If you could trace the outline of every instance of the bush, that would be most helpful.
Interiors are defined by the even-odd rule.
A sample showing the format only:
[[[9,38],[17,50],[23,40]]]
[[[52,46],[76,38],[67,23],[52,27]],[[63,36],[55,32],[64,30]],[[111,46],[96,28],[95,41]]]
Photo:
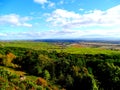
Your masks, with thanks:
[[[36,84],[38,85],[42,85],[40,86],[46,87],[48,85],[46,80],[40,77],[36,80]]]

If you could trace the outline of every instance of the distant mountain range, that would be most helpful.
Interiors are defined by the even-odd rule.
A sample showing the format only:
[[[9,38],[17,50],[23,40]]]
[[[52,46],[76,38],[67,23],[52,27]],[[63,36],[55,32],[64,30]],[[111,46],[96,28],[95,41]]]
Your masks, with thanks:
[[[86,39],[40,39],[26,40],[0,40],[0,41],[5,42],[18,41],[29,41],[40,42],[44,42],[57,43],[66,43],[64,42],[70,43],[74,43],[87,42],[95,42],[98,43],[96,42],[100,43],[102,42],[103,43],[107,43],[116,44],[120,44],[120,40],[116,39],[105,39],[97,38],[91,39],[93,38],[86,38],[88,39],[84,38]]]
[[[54,43],[55,42],[62,43],[66,42],[71,43],[77,43],[80,42],[78,43],[83,42],[94,42],[98,43],[96,42],[109,43],[116,44],[120,44],[120,40],[112,40],[98,39],[36,39],[38,40],[33,40],[31,41],[40,42],[53,42]]]

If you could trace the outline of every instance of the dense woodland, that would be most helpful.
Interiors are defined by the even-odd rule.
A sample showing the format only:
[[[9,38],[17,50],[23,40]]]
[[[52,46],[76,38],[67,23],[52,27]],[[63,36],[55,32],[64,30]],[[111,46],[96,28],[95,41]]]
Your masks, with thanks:
[[[120,88],[120,54],[115,53],[111,54],[100,54],[102,53],[96,54],[73,54],[61,51],[61,52],[54,51],[40,50],[35,50],[26,48],[14,47],[0,47],[0,90],[119,90]],[[25,72],[24,73],[18,74],[14,73],[17,71]],[[14,70],[14,72],[10,70],[10,69]],[[20,78],[23,77],[23,79]]]

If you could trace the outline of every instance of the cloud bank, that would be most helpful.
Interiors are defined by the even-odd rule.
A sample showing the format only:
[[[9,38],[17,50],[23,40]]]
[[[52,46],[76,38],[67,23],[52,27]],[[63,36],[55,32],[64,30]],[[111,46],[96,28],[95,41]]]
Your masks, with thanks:
[[[94,26],[107,26],[105,27],[111,26],[115,26],[119,25],[120,21],[120,5],[117,6],[112,8],[111,8],[105,11],[97,10],[86,11],[86,12],[82,14],[76,13],[72,11],[68,11],[63,9],[57,9],[51,13],[48,14],[49,17],[48,17],[46,21],[50,23],[52,23],[50,24],[57,27],[58,26],[67,28],[74,27],[80,27],[85,26],[83,27]]]
[[[32,32],[34,31],[29,32],[31,31],[21,32],[16,32],[0,33],[1,40],[2,38],[11,39],[91,39],[89,38],[93,39],[97,38],[104,39],[112,39],[110,40],[114,39],[112,40],[116,39],[120,39],[120,34],[119,36],[120,31],[119,29],[113,30],[115,29],[107,30],[100,30],[102,29],[94,30],[73,30],[67,29],[69,30],[58,30],[42,31],[36,31]]]

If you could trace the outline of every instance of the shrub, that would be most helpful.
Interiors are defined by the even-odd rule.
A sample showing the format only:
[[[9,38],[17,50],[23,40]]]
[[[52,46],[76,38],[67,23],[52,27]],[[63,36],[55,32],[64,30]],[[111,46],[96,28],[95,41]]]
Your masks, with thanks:
[[[40,77],[36,80],[36,84],[38,85],[42,85],[40,86],[46,87],[47,85],[47,81],[44,79]]]

